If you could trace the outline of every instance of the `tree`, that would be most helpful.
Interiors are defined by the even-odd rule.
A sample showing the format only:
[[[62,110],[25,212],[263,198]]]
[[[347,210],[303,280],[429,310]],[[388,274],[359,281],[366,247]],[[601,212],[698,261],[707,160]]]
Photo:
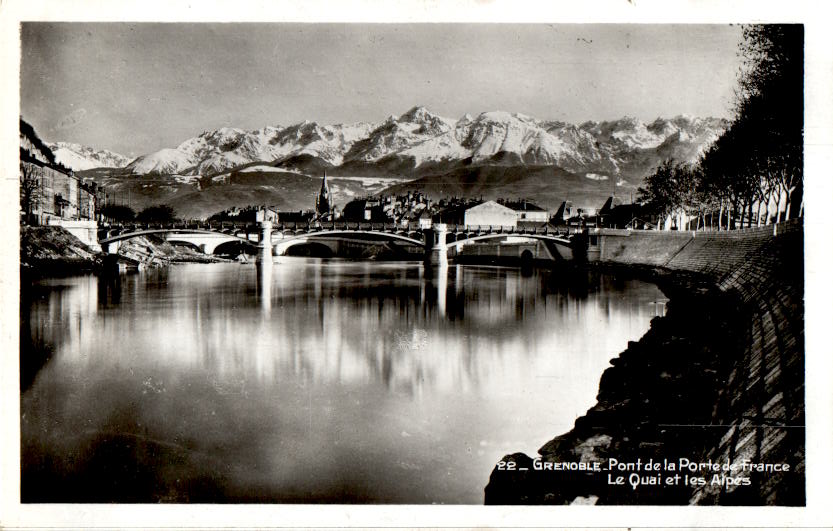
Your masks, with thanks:
[[[31,223],[31,219],[34,207],[40,199],[41,195],[41,186],[40,177],[38,174],[36,165],[20,162],[20,208],[24,215],[24,222]]]
[[[680,229],[685,223],[684,217],[697,213],[699,218],[700,204],[697,192],[697,173],[694,168],[686,164],[675,164],[673,160],[667,158],[657,168],[654,173],[645,178],[645,185],[639,188],[639,202],[659,217],[658,226],[662,225],[662,220],[671,217],[677,219],[677,225]]]
[[[136,218],[136,214],[134,210],[127,206],[110,204],[102,207],[101,214],[107,219],[118,222],[132,221]]]
[[[648,210],[661,219],[673,208],[674,199],[673,182],[673,160],[667,159],[662,162],[657,168],[654,173],[645,178],[644,186],[638,189],[639,196],[638,201],[645,206]]]
[[[784,207],[784,218],[790,218],[793,199],[803,196],[803,67],[804,39],[803,26],[799,24],[781,25],[745,25],[740,51],[745,63],[739,82],[736,122],[748,124],[748,141],[745,156],[764,182],[765,195],[777,194],[778,212]]]
[[[177,218],[175,211],[171,206],[163,204],[163,205],[152,206],[144,209],[136,216],[137,221],[144,222],[168,222],[176,220]]]
[[[743,27],[743,39],[739,51],[744,63],[738,81],[735,105],[735,116],[729,127],[705,153],[698,164],[701,176],[701,188],[707,203],[717,203],[719,210],[717,227],[722,228],[724,212],[727,228],[742,225],[745,218],[751,226],[757,208],[758,225],[764,219],[768,222],[774,212],[778,221],[783,210],[783,218],[792,217],[791,206],[796,199],[803,197],[803,27],[799,25],[751,25]]]

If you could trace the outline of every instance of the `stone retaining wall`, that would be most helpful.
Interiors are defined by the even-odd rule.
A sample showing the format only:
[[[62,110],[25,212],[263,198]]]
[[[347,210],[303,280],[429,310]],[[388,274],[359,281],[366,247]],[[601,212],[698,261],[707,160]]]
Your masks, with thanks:
[[[101,247],[99,243],[97,234],[98,230],[98,226],[96,220],[70,220],[55,218],[50,218],[47,222],[47,226],[59,226],[64,228],[95,252],[101,252]]]
[[[486,503],[568,503],[587,498],[600,503],[802,505],[805,499],[803,231],[800,219],[777,225],[738,231],[711,232],[597,231],[599,264],[651,269],[680,292],[672,296],[668,316],[654,321],[650,331],[613,361],[602,377],[597,404],[578,420],[573,430],[550,441],[539,451],[545,461],[575,460],[604,462],[607,458],[680,457],[717,461],[790,464],[789,474],[734,472],[732,478],[749,477],[750,486],[715,486],[630,492],[606,486],[594,475],[493,474],[486,489]],[[522,468],[529,458],[521,453],[504,457]],[[710,295],[692,295],[694,286],[707,286]]]
[[[734,231],[669,233],[657,235],[648,231],[629,237],[601,232],[602,244],[601,262],[656,266],[670,271],[701,275],[720,290],[739,298],[746,323],[743,356],[734,364],[715,410],[713,424],[728,426],[708,457],[721,462],[748,459],[755,462],[788,463],[803,477],[804,464],[804,353],[803,284],[803,231],[800,219],[775,225]],[[796,488],[803,490],[803,485],[780,485],[775,474],[761,475],[751,479],[761,488],[757,494],[764,503],[775,504],[785,498],[793,499]],[[695,492],[692,503],[720,503],[725,497],[730,503],[754,502],[747,493],[740,499],[732,499],[734,490],[706,487]],[[791,483],[798,480],[796,475],[790,475]]]

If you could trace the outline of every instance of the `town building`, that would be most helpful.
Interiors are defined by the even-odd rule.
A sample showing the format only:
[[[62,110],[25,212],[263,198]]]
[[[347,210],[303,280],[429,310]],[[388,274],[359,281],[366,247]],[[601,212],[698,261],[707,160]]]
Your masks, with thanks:
[[[279,218],[276,206],[250,205],[242,208],[235,206],[213,215],[208,218],[209,221],[215,221],[224,222],[229,221],[237,223],[257,223],[267,220],[276,223]]]
[[[499,199],[497,202],[515,211],[519,222],[528,222],[545,223],[549,221],[549,215],[548,211],[532,203],[526,199],[520,199],[512,201]]]
[[[300,210],[296,211],[281,211],[279,214],[278,219],[280,223],[288,223],[307,224],[311,222],[315,216],[314,212],[309,210],[305,211]]]
[[[610,196],[598,212],[598,224],[600,227],[613,228],[645,228],[646,224],[642,219],[644,206],[634,203],[625,204],[620,199]]]
[[[20,198],[21,222],[32,225],[55,225],[64,227],[88,245],[98,249],[97,234],[97,207],[96,196],[101,192],[94,183],[85,183],[68,168],[57,162],[54,155],[38,136],[32,126],[21,118],[20,124]]]
[[[576,215],[576,211],[573,205],[572,201],[566,200],[559,206],[556,212],[552,217],[550,221],[553,225],[559,225],[566,224],[567,221],[575,215]]]
[[[549,214],[546,210],[525,199],[520,199],[512,201],[503,199],[489,200],[458,197],[446,197],[434,202],[421,191],[410,191],[400,194],[356,198],[347,203],[342,210],[342,220],[349,222],[393,223],[404,226],[412,224],[428,228],[433,222],[459,226],[468,225],[541,228],[548,226]]]
[[[454,204],[439,212],[434,221],[451,225],[486,226],[498,226],[513,227],[517,226],[518,216],[516,211],[493,200],[487,201],[474,201],[466,203]]]
[[[255,213],[255,222],[260,223],[267,221],[274,223],[279,222],[279,214],[277,209],[273,207],[260,207]]]
[[[342,220],[350,222],[391,222],[393,219],[389,209],[386,213],[384,199],[376,198],[359,198],[350,201],[344,207],[342,211]]]

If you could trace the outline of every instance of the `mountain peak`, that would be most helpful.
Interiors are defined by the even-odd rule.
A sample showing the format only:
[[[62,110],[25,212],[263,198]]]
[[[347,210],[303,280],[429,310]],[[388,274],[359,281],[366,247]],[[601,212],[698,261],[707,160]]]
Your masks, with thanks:
[[[644,125],[641,120],[632,116],[626,115],[619,119],[614,122],[620,127],[625,127],[634,128],[639,127]]]
[[[456,122],[442,117],[432,112],[423,106],[415,106],[395,120],[401,123],[419,124],[426,127],[430,130],[437,132],[447,129],[452,128]]]
[[[494,110],[496,111],[490,111],[484,112],[477,116],[477,120],[481,120],[507,123],[516,121],[527,122],[535,122],[532,118],[526,115],[519,113],[512,113],[505,111]]]
[[[405,121],[423,120],[424,118],[435,116],[424,106],[420,105],[416,105],[400,116],[400,120]]]

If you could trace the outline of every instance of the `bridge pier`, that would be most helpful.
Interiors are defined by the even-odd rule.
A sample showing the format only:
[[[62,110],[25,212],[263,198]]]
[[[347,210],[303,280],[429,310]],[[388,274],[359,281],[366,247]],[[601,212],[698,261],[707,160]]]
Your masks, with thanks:
[[[448,230],[446,224],[437,223],[432,226],[432,228],[424,230],[425,244],[426,253],[425,258],[426,264],[435,265],[442,267],[448,267],[448,250],[446,241]]]
[[[257,263],[264,263],[268,262],[271,265],[273,261],[273,251],[271,239],[272,226],[272,222],[268,220],[261,221],[261,229],[259,237]]]

